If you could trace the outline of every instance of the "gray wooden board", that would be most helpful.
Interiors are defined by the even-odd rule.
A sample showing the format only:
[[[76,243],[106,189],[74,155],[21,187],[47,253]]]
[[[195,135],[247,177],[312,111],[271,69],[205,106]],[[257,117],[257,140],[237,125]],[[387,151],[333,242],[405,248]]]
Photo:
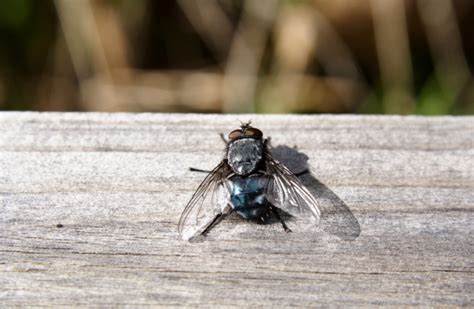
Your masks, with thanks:
[[[0,306],[98,306],[102,307],[163,305],[214,306],[272,306],[463,305],[474,306],[474,143],[474,117],[322,116],[248,115],[31,113],[2,112],[0,119]],[[294,233],[285,233],[279,224],[260,225],[232,216],[218,225],[203,242],[191,243],[180,240],[177,233],[177,224],[181,211],[205,175],[189,172],[188,166],[210,169],[222,158],[224,145],[217,134],[239,127],[239,120],[250,120],[272,138],[275,156],[296,172],[308,166],[312,173],[301,178],[320,201],[323,215],[318,226],[297,221],[288,222]]]

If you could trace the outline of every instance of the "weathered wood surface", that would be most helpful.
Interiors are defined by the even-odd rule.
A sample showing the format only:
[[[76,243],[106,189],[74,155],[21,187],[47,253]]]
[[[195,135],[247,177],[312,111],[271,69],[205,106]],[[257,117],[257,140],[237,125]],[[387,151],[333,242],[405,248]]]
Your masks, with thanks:
[[[468,117],[284,116],[121,114],[0,113],[0,306],[81,306],[94,305],[102,307],[161,305],[245,306],[452,305],[474,306],[474,117]],[[223,222],[201,243],[186,243],[177,236],[177,222],[183,208],[204,175],[187,171],[189,166],[211,168],[221,159],[223,146],[218,134],[233,129],[249,118],[271,138],[277,157],[296,171],[309,166],[313,175],[303,177],[304,182],[321,200],[323,216],[320,225],[312,228],[293,223],[293,233],[285,234],[279,224],[259,225],[232,217]]]

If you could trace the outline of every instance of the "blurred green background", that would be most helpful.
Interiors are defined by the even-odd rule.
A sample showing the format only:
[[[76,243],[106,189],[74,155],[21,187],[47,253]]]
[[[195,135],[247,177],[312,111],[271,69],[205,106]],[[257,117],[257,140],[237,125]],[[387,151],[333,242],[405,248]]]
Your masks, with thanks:
[[[470,0],[251,0],[243,1],[221,0],[189,0],[167,1],[137,0],[0,0],[0,110],[79,111],[114,111],[315,113],[439,114],[474,114],[474,84],[471,72],[474,62],[474,1]]]

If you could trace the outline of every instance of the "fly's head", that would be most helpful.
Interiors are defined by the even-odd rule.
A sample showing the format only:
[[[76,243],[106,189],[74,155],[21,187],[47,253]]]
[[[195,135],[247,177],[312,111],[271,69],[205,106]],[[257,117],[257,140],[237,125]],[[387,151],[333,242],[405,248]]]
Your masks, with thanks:
[[[234,172],[239,175],[248,175],[257,169],[263,158],[263,152],[264,148],[263,141],[263,133],[258,129],[250,126],[250,123],[242,124],[240,129],[233,130],[228,136],[229,140],[227,156],[228,163]]]

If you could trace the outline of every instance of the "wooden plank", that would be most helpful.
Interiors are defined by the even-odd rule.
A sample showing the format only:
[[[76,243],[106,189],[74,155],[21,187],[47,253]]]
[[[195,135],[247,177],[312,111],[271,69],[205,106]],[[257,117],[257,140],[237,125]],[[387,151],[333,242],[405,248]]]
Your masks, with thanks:
[[[12,113],[4,112],[0,114],[0,306],[147,306],[151,305],[254,306],[443,305],[474,306],[474,217],[474,117],[297,116],[154,114]],[[189,172],[187,167],[212,168],[223,155],[223,144],[218,134],[238,127],[238,118],[252,122],[271,137],[275,155],[295,171],[310,167],[311,173],[302,179],[322,203],[323,217],[318,227],[290,222],[293,233],[285,234],[279,224],[259,225],[232,216],[216,227],[202,243],[188,243],[179,239],[176,228],[180,213],[204,175]]]

